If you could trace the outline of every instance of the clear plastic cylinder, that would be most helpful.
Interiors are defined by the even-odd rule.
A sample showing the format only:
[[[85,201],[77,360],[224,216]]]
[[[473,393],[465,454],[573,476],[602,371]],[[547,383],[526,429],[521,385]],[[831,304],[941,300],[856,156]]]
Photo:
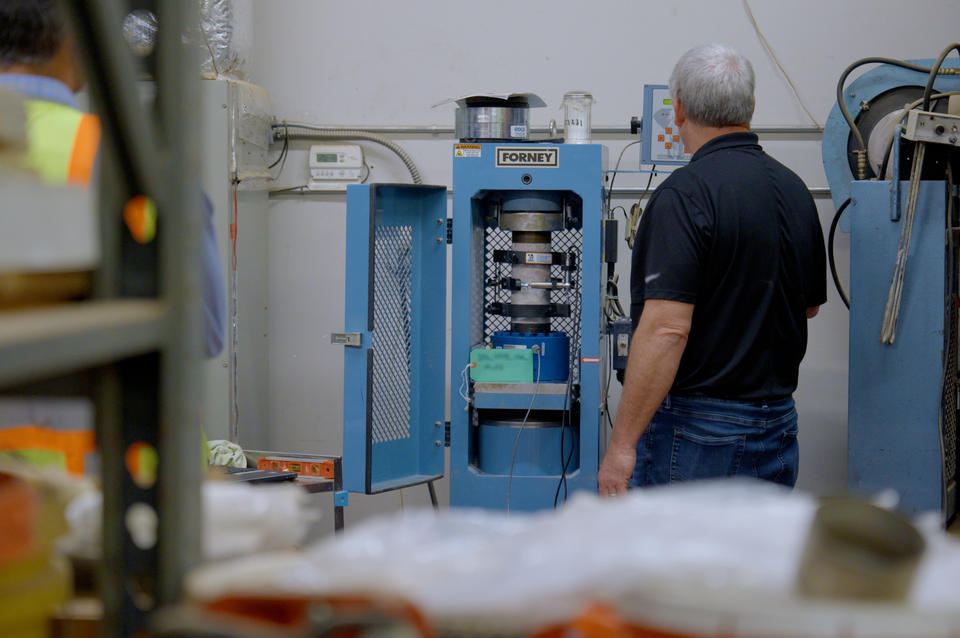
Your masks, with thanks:
[[[591,109],[594,99],[590,93],[583,91],[571,91],[564,94],[562,105],[564,112],[564,139],[565,143],[582,144],[591,143]]]

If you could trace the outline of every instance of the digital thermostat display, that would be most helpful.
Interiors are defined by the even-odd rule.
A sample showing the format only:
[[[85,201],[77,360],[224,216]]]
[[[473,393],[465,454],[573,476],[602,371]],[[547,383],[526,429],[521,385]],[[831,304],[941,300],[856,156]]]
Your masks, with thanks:
[[[312,190],[343,190],[348,183],[357,183],[362,181],[365,167],[362,148],[355,144],[317,144],[310,147],[309,161],[310,179],[307,187]],[[369,167],[366,172],[369,176]]]

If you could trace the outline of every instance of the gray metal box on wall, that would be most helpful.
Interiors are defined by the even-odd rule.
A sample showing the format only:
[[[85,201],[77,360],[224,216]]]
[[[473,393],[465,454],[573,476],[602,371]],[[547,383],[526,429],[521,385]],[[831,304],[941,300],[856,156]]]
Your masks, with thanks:
[[[269,175],[266,165],[271,119],[269,98],[263,88],[233,80],[206,80],[201,84],[202,150],[202,187],[213,203],[217,242],[226,285],[225,345],[221,353],[205,363],[201,422],[209,439],[232,439],[249,448],[267,448],[268,386],[267,200],[266,179]]]

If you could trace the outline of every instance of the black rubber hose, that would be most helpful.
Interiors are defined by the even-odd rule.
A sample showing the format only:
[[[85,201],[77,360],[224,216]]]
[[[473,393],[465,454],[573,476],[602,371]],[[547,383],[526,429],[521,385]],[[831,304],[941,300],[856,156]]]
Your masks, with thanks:
[[[836,288],[845,307],[849,310],[850,305],[849,298],[844,290],[839,278],[836,267],[834,249],[834,244],[836,229],[841,216],[851,201],[849,197],[839,207],[834,216],[829,230],[828,241],[828,257],[831,274]]]
[[[937,74],[940,72],[942,63],[950,52],[955,49],[960,56],[960,43],[955,42],[947,46],[941,53],[930,70],[923,94],[923,98],[922,109],[926,111],[929,110],[933,84],[934,84]]]

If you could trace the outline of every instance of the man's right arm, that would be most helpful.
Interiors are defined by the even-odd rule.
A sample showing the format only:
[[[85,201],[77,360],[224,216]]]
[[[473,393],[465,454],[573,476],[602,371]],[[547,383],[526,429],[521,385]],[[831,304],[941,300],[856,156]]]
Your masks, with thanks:
[[[598,473],[598,490],[601,495],[613,495],[626,492],[636,461],[636,445],[674,381],[692,324],[693,304],[657,299],[647,299],[631,343],[624,387],[609,445]]]

